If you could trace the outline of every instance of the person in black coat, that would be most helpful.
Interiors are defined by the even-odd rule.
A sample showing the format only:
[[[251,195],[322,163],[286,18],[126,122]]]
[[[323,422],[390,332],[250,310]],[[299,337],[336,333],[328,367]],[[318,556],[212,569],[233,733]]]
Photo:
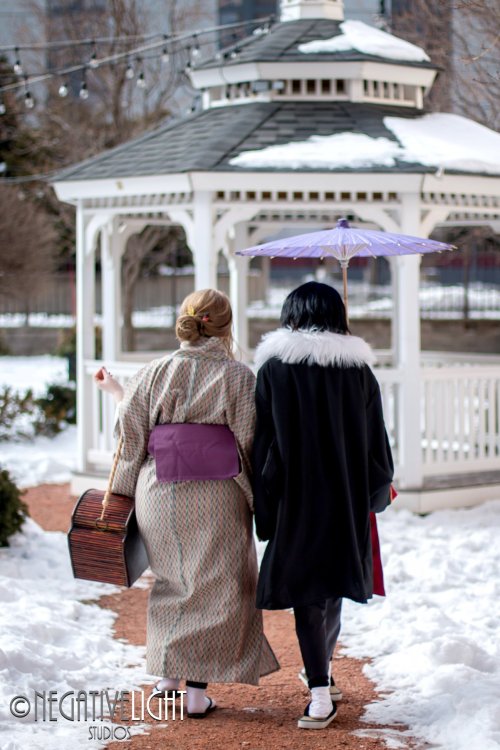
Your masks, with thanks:
[[[380,389],[370,366],[375,358],[367,342],[349,334],[344,304],[334,288],[311,281],[290,292],[281,311],[281,328],[264,336],[256,351],[257,376],[256,395],[257,420],[253,451],[254,495],[256,531],[260,540],[269,540],[261,566],[257,591],[257,607],[264,609],[294,608],[297,633],[312,698],[298,724],[302,728],[323,728],[331,722],[336,712],[335,698],[342,697],[330,674],[332,655],[339,632],[342,597],[365,603],[373,594],[373,582],[370,513],[383,511],[390,501],[390,487],[393,476],[393,463],[383,419]]]

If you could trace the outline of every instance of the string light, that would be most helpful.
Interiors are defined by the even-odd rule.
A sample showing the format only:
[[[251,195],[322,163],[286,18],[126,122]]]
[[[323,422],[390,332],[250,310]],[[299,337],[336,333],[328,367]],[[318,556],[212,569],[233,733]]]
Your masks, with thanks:
[[[23,70],[21,62],[19,55],[19,50],[16,46],[15,52],[16,56],[16,60],[14,64],[13,69],[14,73],[19,76],[23,75]]]
[[[28,87],[57,77],[69,76],[80,71],[83,77],[78,95],[83,101],[89,98],[89,92],[84,72],[90,68],[94,69],[128,59],[125,77],[132,80],[135,75],[134,67],[131,61],[131,55],[158,49],[157,57],[161,57],[161,63],[169,62],[173,51],[170,45],[174,42],[179,43],[179,51],[184,51],[186,61],[184,69],[186,73],[191,71],[196,60],[201,54],[199,35],[203,36],[224,30],[247,27],[248,21],[210,27],[195,33],[180,33],[174,36],[166,34],[141,35],[80,40],[63,40],[56,42],[39,43],[28,45],[0,45],[0,50],[14,50],[15,56],[14,73],[25,79],[18,82],[13,82],[0,87],[0,92],[15,90],[25,86],[24,98],[26,108],[31,109],[37,104]],[[92,45],[92,53],[86,62],[28,76],[24,72],[19,49],[45,49],[71,47],[81,45]],[[137,40],[144,40],[142,44],[135,49],[106,55],[99,59],[95,42],[104,43]],[[62,81],[57,89],[59,95],[63,98],[69,95],[70,89],[68,81]],[[147,88],[144,69],[142,65],[135,84],[140,88]],[[0,115],[7,111],[6,103],[0,100]],[[255,25],[269,23],[268,19],[255,19]],[[220,52],[215,52],[215,58],[220,60]],[[237,55],[241,50],[235,47],[234,51]],[[145,41],[160,37],[159,41]],[[152,57],[146,54],[146,59]],[[181,73],[180,69],[174,72]],[[211,43],[207,38],[207,44]],[[135,58],[142,61],[140,57]]]
[[[125,73],[125,78],[129,80],[133,79],[135,75],[135,72],[132,64],[129,60]]]
[[[84,73],[79,92],[79,98],[83,100],[87,100],[89,96],[89,93],[85,75],[85,73]]]
[[[29,90],[28,89],[25,93],[24,98],[24,102],[26,109],[33,109],[35,105],[34,99],[33,98]]]
[[[167,44],[164,44],[166,45],[162,48],[161,57],[161,62],[165,64],[169,62],[170,57]],[[164,34],[163,37],[164,42],[166,42],[170,39],[168,34]]]
[[[196,59],[200,56],[201,52],[199,42],[198,44],[198,39],[196,35],[193,35],[193,46],[191,50],[191,54],[192,58]]]

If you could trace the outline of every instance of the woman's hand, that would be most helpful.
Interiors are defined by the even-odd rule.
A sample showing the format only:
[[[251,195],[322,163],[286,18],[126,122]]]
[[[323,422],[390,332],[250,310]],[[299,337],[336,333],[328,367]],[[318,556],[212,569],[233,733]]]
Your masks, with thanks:
[[[93,379],[99,389],[112,395],[117,403],[122,400],[124,391],[122,386],[120,384],[105,367],[101,367],[95,374]]]

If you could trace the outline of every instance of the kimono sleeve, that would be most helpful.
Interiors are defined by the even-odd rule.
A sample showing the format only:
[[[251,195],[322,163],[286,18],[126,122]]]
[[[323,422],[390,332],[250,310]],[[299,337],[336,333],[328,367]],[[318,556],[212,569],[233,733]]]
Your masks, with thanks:
[[[256,391],[256,427],[252,455],[253,482],[256,532],[259,539],[263,541],[271,539],[275,532],[282,477],[281,467],[274,423],[272,413],[272,403],[270,385],[266,375],[265,365],[258,373]]]
[[[226,417],[228,425],[235,437],[241,462],[241,472],[235,479],[245,495],[250,509],[253,513],[253,496],[251,482],[251,450],[255,425],[255,403],[254,399],[255,381],[255,374],[247,367],[239,364],[230,371],[229,375],[231,383],[229,402],[226,406]]]
[[[370,510],[375,513],[383,511],[390,503],[390,489],[394,472],[392,454],[384,422],[380,389],[374,375],[371,372],[369,398],[366,409],[367,421],[368,451],[368,468],[370,503]]]
[[[115,438],[123,437],[122,448],[113,484],[113,492],[130,497],[134,497],[139,472],[147,454],[147,449],[151,427],[150,422],[150,390],[151,382],[150,369],[147,365],[139,371],[126,385],[124,396],[117,408],[115,431]]]

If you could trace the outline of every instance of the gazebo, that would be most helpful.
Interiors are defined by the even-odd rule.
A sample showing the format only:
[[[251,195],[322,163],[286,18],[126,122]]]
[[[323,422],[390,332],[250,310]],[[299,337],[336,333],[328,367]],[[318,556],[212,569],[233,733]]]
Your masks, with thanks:
[[[361,225],[427,237],[437,225],[462,223],[500,225],[500,136],[475,122],[455,115],[423,113],[423,99],[438,72],[422,49],[358,21],[344,21],[342,0],[282,0],[280,20],[272,27],[262,29],[191,70],[191,81],[201,94],[202,108],[181,120],[166,123],[139,138],[65,170],[54,183],[59,198],[77,207],[77,347],[78,465],[73,489],[102,484],[111,460],[113,405],[96,390],[91,377],[100,364],[95,358],[95,247],[100,243],[103,317],[102,360],[124,381],[150,356],[121,351],[121,259],[128,239],[149,224],[182,225],[194,257],[196,288],[217,286],[217,256],[221,250],[228,262],[236,338],[243,350],[248,350],[248,260],[234,252],[279,232],[284,226],[296,230],[331,226],[340,215],[349,214]],[[462,357],[437,360],[420,351],[419,255],[390,259],[393,290],[392,349],[375,370],[383,392],[386,420],[394,451],[401,504],[422,512],[438,507],[471,504],[497,495],[500,487],[500,359],[480,364]]]

